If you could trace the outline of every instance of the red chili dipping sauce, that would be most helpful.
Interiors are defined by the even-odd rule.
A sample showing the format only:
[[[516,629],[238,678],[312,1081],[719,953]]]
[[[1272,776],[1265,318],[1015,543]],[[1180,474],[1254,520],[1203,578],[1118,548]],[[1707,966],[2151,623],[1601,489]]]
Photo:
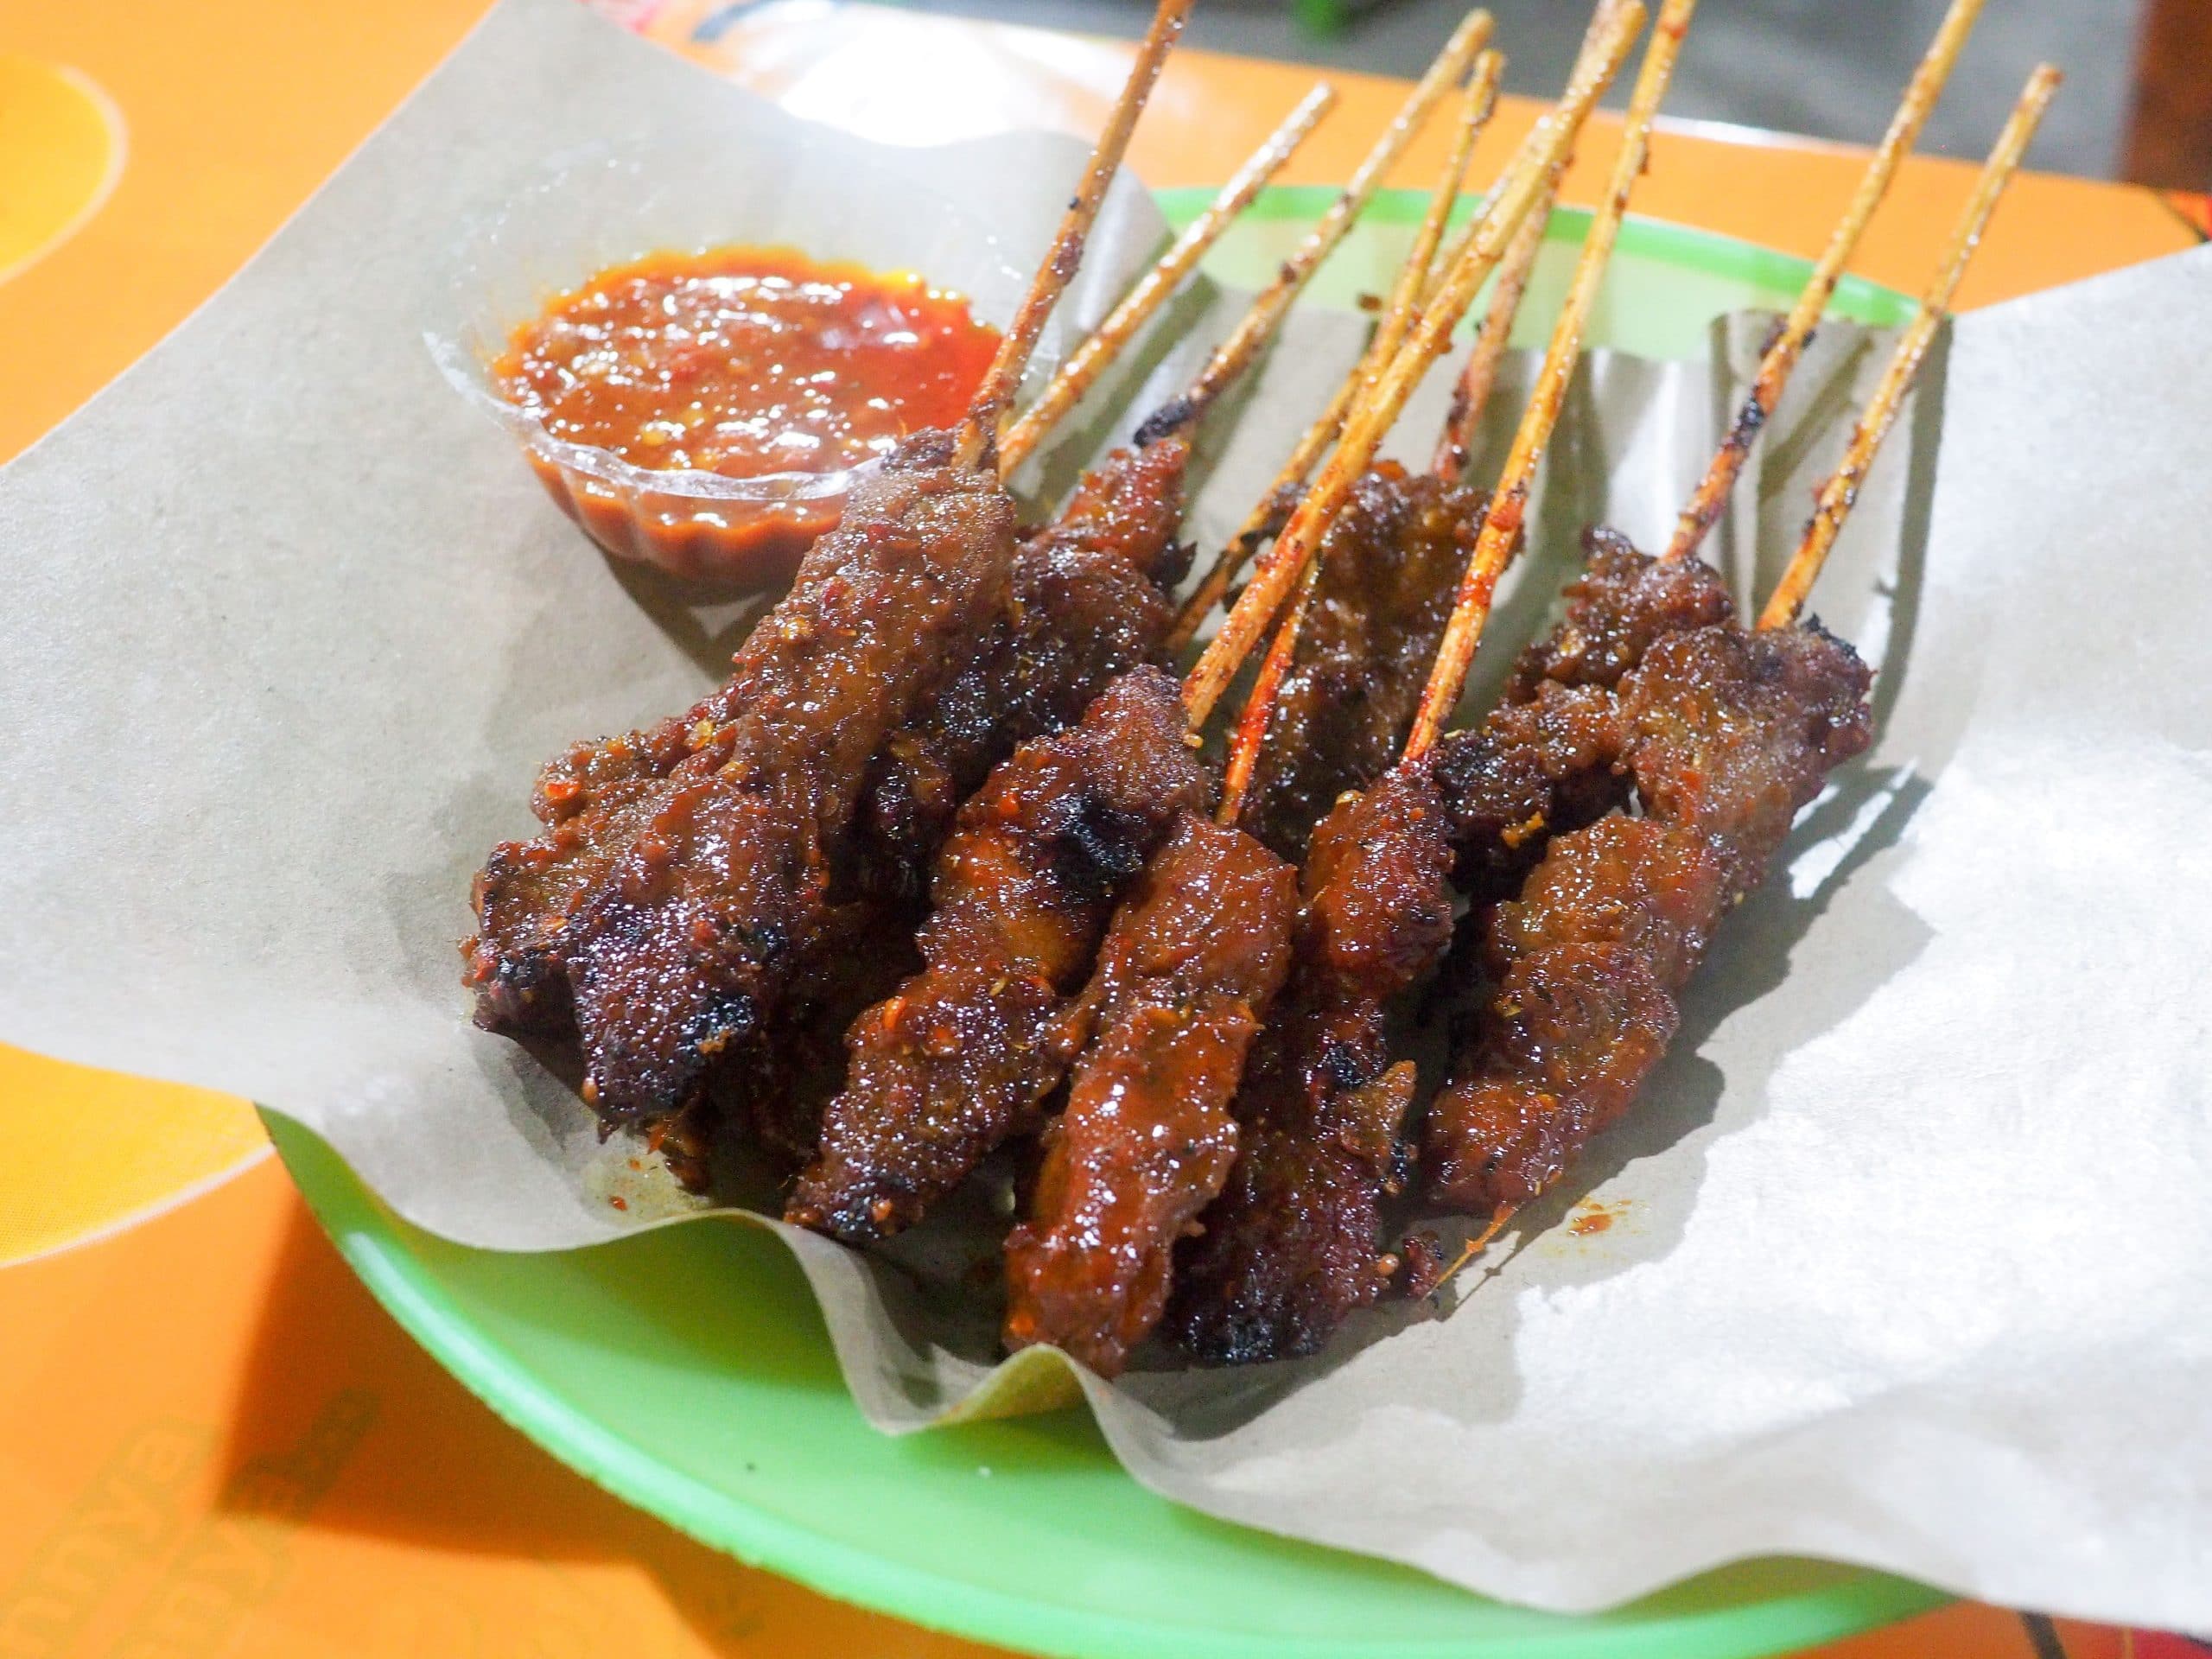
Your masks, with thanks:
[[[558,439],[604,450],[642,469],[707,471],[734,478],[836,473],[889,452],[907,431],[957,421],[999,344],[998,330],[973,318],[967,302],[909,274],[878,275],[855,264],[818,263],[791,249],[728,247],[696,254],[661,253],[602,272],[516,330],[490,372],[498,391]],[[685,496],[681,485],[633,499],[586,474],[533,456],[548,488],[605,547],[686,574],[761,585],[786,576],[807,545],[837,521],[842,496],[758,501]]]

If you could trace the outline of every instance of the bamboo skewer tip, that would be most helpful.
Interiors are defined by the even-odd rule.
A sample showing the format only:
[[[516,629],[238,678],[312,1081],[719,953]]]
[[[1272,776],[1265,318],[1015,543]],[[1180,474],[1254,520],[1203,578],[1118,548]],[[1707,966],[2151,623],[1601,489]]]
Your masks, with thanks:
[[[1884,200],[1903,159],[1914,149],[1986,0],[1954,0],[1909,82],[1879,144],[1782,327],[1766,349],[1745,400],[1683,510],[1664,556],[1670,560],[1694,556],[1722,514],[1753,444],[1774,410],[1876,209]]]
[[[1005,334],[957,433],[953,464],[964,469],[979,466],[993,445],[1001,415],[1011,402],[1048,316],[1080,264],[1084,243],[1166,60],[1181,33],[1195,0],[1158,0],[1154,16],[1052,244]]]

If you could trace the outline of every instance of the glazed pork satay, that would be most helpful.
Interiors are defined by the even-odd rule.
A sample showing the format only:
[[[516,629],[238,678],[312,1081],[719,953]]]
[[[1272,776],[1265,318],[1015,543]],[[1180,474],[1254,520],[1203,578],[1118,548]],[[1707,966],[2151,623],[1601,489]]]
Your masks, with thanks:
[[[1314,835],[1290,989],[1236,1104],[1247,1136],[1220,1201],[1206,1212],[1202,1232],[1184,1247],[1172,1328],[1186,1347],[1213,1358],[1248,1359],[1312,1350],[1352,1310],[1389,1290],[1397,1265],[1382,1253],[1381,1205],[1404,1180],[1402,1127],[1414,1082],[1410,1064],[1390,1065],[1388,1023],[1392,1005],[1436,963],[1452,935],[1452,825],[1430,753],[1417,725],[1405,758],[1364,795],[1347,798]],[[1453,624],[1482,601],[1517,537],[1517,509],[1549,439],[1631,188],[1649,157],[1649,133],[1692,13],[1692,0],[1671,0],[1662,10],[1636,85],[1608,194],[1593,221],[1454,608]],[[1581,770],[1603,759],[1615,740],[1606,709],[1558,709],[1547,702],[1502,711],[1518,753],[1541,745],[1560,750],[1559,770]],[[1465,670],[1442,648],[1422,706]]]
[[[1249,786],[1255,795],[1243,821],[1270,846],[1291,857],[1302,852],[1314,827],[1341,793],[1364,785],[1388,766],[1402,740],[1450,607],[1452,575],[1465,565],[1490,497],[1457,486],[1472,431],[1488,398],[1570,156],[1563,155],[1548,173],[1545,188],[1503,257],[1427,480],[1363,480],[1350,510],[1318,560],[1309,565],[1249,695],[1228,785],[1233,799]],[[1613,7],[1601,4],[1586,29],[1576,73],[1585,73],[1603,42]],[[1375,507],[1395,508],[1403,527],[1398,537],[1370,532],[1378,516],[1367,498],[1378,496]],[[1396,342],[1379,330],[1371,356],[1385,363]],[[1225,553],[1215,573],[1224,580],[1249,537]],[[1311,460],[1302,452],[1293,459],[1301,482]],[[1402,544],[1407,557],[1389,556]]]
[[[1232,1110],[1249,1051],[1283,982],[1298,912],[1296,869],[1234,824],[1207,825],[1188,814],[1117,913],[1081,1004],[1090,1011],[1095,1032],[1071,1072],[1067,1108],[1050,1125],[1027,1215],[1008,1240],[1006,1340],[1013,1346],[1049,1342],[1110,1376],[1158,1322],[1167,1303],[1174,1252],[1196,1216],[1213,1201],[1233,1166],[1238,1129]],[[1471,298],[1447,284],[1351,418],[1333,467],[1363,471],[1410,389],[1449,341],[1452,323],[1431,321]],[[1507,214],[1527,211],[1529,192],[1510,187],[1497,199],[1516,203],[1490,228],[1486,259],[1513,231]],[[1208,695],[1204,659],[1184,687],[1185,708],[1194,722],[1204,718]],[[1285,532],[1318,539],[1331,527],[1308,505]],[[1529,171],[1550,165],[1552,143],[1523,157]],[[1337,511],[1345,492],[1328,493],[1326,474],[1316,494]],[[1635,15],[1615,50],[1624,54],[1641,14]],[[1465,262],[1452,282],[1467,283]]]
[[[1189,9],[1190,0],[1162,0],[1132,73],[1046,257],[958,429],[910,438],[882,474],[857,490],[845,521],[809,552],[794,589],[759,625],[735,661],[742,691],[731,721],[702,746],[715,770],[683,782],[574,911],[564,941],[571,999],[586,1065],[585,1096],[611,1124],[652,1124],[690,1107],[730,1052],[760,1035],[830,918],[830,868],[849,832],[868,761],[890,734],[909,722],[974,652],[1008,602],[1016,539],[1014,503],[995,476],[995,430],[1052,305],[1073,274],[1089,228],[1135,118]]]
[[[1249,836],[1187,810],[1116,911],[1090,990],[1098,1028],[1071,1080],[1067,1108],[1046,1128],[1044,1154],[1027,1217],[1006,1243],[1011,1300],[1004,1333],[1010,1347],[1051,1342],[1109,1376],[1157,1324],[1168,1295],[1173,1248],[1225,1179],[1236,1148],[1236,1126],[1228,1109],[1250,1044],[1288,969],[1296,872]]]
[[[1017,668],[972,711],[963,698],[982,671],[957,681],[938,715],[938,758],[970,732],[1008,720],[1008,699],[1047,733],[1018,747],[954,818],[931,883],[931,911],[919,932],[924,970],[851,1023],[846,1085],[823,1114],[817,1154],[793,1190],[790,1217],[847,1236],[881,1236],[912,1224],[1006,1135],[1023,1128],[1064,1071],[1073,1039],[1062,1027],[1062,1002],[1089,966],[1114,893],[1185,807],[1204,801],[1204,775],[1173,712],[1175,683],[1157,670],[1102,676],[1114,650],[1139,661],[1151,655],[1169,616],[1164,586],[1146,586],[1074,641],[1014,639]],[[1189,428],[1260,350],[1266,334],[1239,327],[1173,407],[1177,424],[1118,465],[1157,467],[1157,481],[1140,494],[1116,493],[1103,516],[1144,514],[1163,541],[1172,535]],[[1111,582],[1087,580],[1071,561],[1058,609],[1115,602]],[[1334,245],[1325,240],[1286,265],[1281,284],[1292,293]],[[1249,316],[1281,316],[1281,294],[1262,294]]]
[[[1071,719],[1105,678],[1150,654],[1160,625],[1150,616],[1183,572],[1174,535],[1180,519],[1180,451],[1118,452],[1085,479],[1058,519],[1027,537],[1015,556],[1013,616],[1001,621],[979,659],[945,690],[926,729],[899,734],[873,764],[860,815],[861,842],[850,873],[868,893],[914,894],[957,802],[1014,742]],[[531,808],[545,828],[537,836],[495,847],[474,887],[479,933],[463,948],[486,1027],[556,1036],[572,1033],[564,946],[570,913],[671,796],[673,775],[735,716],[741,682],[731,679],[684,713],[631,734],[575,745],[540,774]],[[1173,276],[1202,255],[1325,106],[1318,87],[1121,305],[1079,356],[1092,377],[1141,328],[1174,288]],[[1065,413],[1066,397],[1030,410],[1001,446],[1002,473],[1033,448],[1049,429],[1039,412]]]
[[[1193,430],[1211,406],[1255,359],[1290,303],[1342,232],[1317,232],[1256,298],[1192,387],[1147,422],[1139,438],[1088,472],[1057,520],[1027,538],[1016,559],[1011,612],[916,728],[897,734],[874,760],[863,797],[850,878],[862,891],[881,899],[916,901],[958,804],[1017,744],[1070,723],[1117,673],[1157,657],[1174,585],[1183,575],[1188,552],[1176,542]],[[1179,270],[1184,273],[1287,157],[1334,97],[1318,86],[1170,253],[1145,277],[1001,444],[1002,470],[1017,467],[1157,308]]]
[[[1496,493],[1488,498],[1473,549],[1447,617],[1433,671],[1422,691],[1406,747],[1410,757],[1427,752],[1437,734],[1440,700],[1456,701],[1491,588],[1519,544],[1526,499],[1581,352],[1581,333],[1606,268],[1629,194],[1649,151],[1649,125],[1667,84],[1687,13],[1661,33],[1642,74],[1608,200],[1592,224],[1532,397]],[[1220,815],[1226,823],[1237,817],[1255,773],[1285,669],[1299,634],[1301,607],[1293,602],[1233,736]],[[1277,550],[1277,567],[1302,563],[1301,581],[1309,587],[1315,580],[1313,549],[1299,543],[1300,522],[1294,516]],[[1397,408],[1417,381],[1418,365],[1394,364],[1388,378],[1398,385]],[[1564,164],[1568,145],[1554,144],[1538,172],[1547,188]],[[1602,10],[1586,47],[1586,59],[1604,46],[1613,15]],[[1343,468],[1346,455],[1340,449],[1316,494]],[[1270,570],[1245,598],[1252,599],[1277,572]],[[1433,342],[1438,336],[1425,315],[1421,334]],[[1367,435],[1368,456],[1381,434]]]
[[[1250,708],[1267,719],[1239,819],[1249,831],[1284,857],[1302,860],[1314,827],[1344,792],[1368,785],[1395,760],[1451,606],[1454,582],[1470,554],[1489,499],[1482,490],[1443,482],[1385,460],[1360,479],[1299,589],[1258,672]]]
[[[1192,801],[1115,911],[1089,984],[1061,1029],[1071,1038],[1090,1031],[1062,1115],[1048,1123],[1027,1217],[1007,1239],[1009,1346],[1052,1341],[1105,1375],[1114,1375],[1157,1322],[1168,1294],[1173,1246],[1228,1174],[1236,1131],[1228,1109],[1249,1045],[1287,971],[1297,899],[1295,869],[1243,832],[1208,823]],[[1404,339],[1475,136],[1493,103],[1500,60],[1486,52],[1472,81],[1459,140],[1378,323],[1377,340],[1391,350]]]
[[[1869,673],[1847,645],[1810,627],[1767,634],[1726,626],[1672,635],[1657,642],[1620,688],[1624,719],[1632,734],[1624,758],[1645,807],[1640,818],[1616,813],[1553,840],[1515,900],[1497,906],[1485,920],[1482,945],[1491,989],[1478,1018],[1475,1040],[1427,1115],[1422,1155],[1432,1198],[1479,1216],[1510,1211],[1548,1187],[1594,1134],[1625,1109],[1675,1034],[1676,995],[1704,954],[1719,919],[1758,884],[1798,810],[1817,793],[1829,772],[1870,742]]]
[[[1110,899],[1186,807],[1204,803],[1207,780],[1184,739],[1174,680],[1158,669],[1141,668],[1119,677],[1075,726],[1022,745],[963,806],[938,858],[931,912],[918,937],[925,966],[887,1000],[861,1014],[849,1031],[847,1084],[823,1116],[818,1156],[798,1178],[785,1218],[853,1240],[883,1237],[908,1227],[1007,1136],[1029,1129],[1082,1038],[1065,1006],[1096,952]]]
[[[920,933],[925,966],[891,999],[852,1022],[848,1087],[824,1111],[818,1157],[802,1175],[788,1208],[791,1219],[853,1239],[877,1238],[912,1224],[1000,1141],[1024,1127],[1063,1074],[1068,1054],[1046,1035],[1089,966],[1117,890],[1173,824],[1186,783],[1204,776],[1182,738],[1151,772],[1159,789],[1149,808],[1118,804],[1105,819],[1091,799],[1096,738],[1091,728],[1128,720],[1123,703],[1148,699],[1156,675],[1117,679],[1071,728],[1034,740],[998,768],[976,798],[1007,799],[1000,785],[1018,778],[1014,806],[963,809],[931,881],[931,915]],[[1191,389],[1147,424],[1152,441],[1134,454],[1155,457],[1179,480],[1190,427],[1256,354],[1291,297],[1338,243],[1423,113],[1439,100],[1487,32],[1487,16],[1475,13],[1381,139],[1349,190],[1206,365]],[[981,1056],[953,1039],[965,1028],[1009,1032],[1007,1056]],[[1005,971],[968,972],[980,949],[995,950]],[[1033,870],[1035,880],[1000,880],[998,871]]]
[[[1732,611],[1717,576],[1695,559],[1649,559],[1611,532],[1596,531],[1591,567],[1570,590],[1567,614],[1543,644],[1523,653],[1502,704],[1478,730],[1442,739],[1427,777],[1402,769],[1318,836],[1307,879],[1338,906],[1327,929],[1345,961],[1395,963],[1440,951],[1446,935],[1433,881],[1422,882],[1421,849],[1442,855],[1431,828],[1441,813],[1463,880],[1480,899],[1510,897],[1550,833],[1600,817],[1626,790],[1610,775],[1627,737],[1615,700],[1604,693],[1662,639],[1726,621]],[[1376,1085],[1345,1091],[1334,1147],[1326,1137],[1253,1134],[1224,1200],[1211,1211],[1174,1317],[1186,1341],[1217,1357],[1259,1357],[1317,1346],[1350,1308],[1377,1294],[1387,1277],[1370,1258],[1374,1188],[1364,1178],[1412,1082],[1384,1072]],[[1336,1032],[1338,1058],[1357,1048],[1357,1025]]]
[[[1915,374],[1987,221],[2056,89],[2058,73],[2044,65],[2031,76],[1986,167],[1942,269],[1853,435],[1789,570],[1753,631],[1726,624],[1659,640],[1620,687],[1627,766],[1643,809],[1641,817],[1616,814],[1554,842],[1515,902],[1498,906],[1485,926],[1484,949],[1495,988],[1470,1045],[1432,1109],[1425,1137],[1433,1194],[1452,1205],[1500,1220],[1552,1185],[1599,1131],[1626,1111],[1675,1033],[1677,997],[1705,956],[1721,919],[1763,882],[1796,817],[1835,768],[1872,742],[1871,673],[1847,645],[1796,616],[1803,598]]]

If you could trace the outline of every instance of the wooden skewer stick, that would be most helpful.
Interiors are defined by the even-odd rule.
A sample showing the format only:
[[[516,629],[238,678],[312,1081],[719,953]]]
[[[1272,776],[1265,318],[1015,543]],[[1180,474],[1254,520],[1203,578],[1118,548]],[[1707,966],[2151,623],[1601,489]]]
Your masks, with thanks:
[[[1276,477],[1180,611],[1166,639],[1165,648],[1172,653],[1185,646],[1262,537],[1276,495],[1285,487],[1303,482],[1337,435],[1344,417],[1372,369],[1380,365],[1364,357],[1359,368],[1340,385],[1327,410],[1309,427]],[[1370,174],[1370,184],[1379,181],[1475,51],[1488,39],[1492,25],[1488,11],[1470,12],[1354,178]]]
[[[1046,320],[1080,264],[1084,245],[1140,116],[1169,54],[1181,33],[1195,0],[1159,0],[1155,14],[1049,251],[1004,336],[958,431],[952,463],[958,468],[980,466],[1012,401]]]
[[[1464,1268],[1486,1249],[1510,1222],[1516,1212],[1516,1205],[1501,1205],[1494,1211],[1488,1224],[1478,1236],[1469,1241],[1458,1257],[1439,1274],[1434,1283],[1428,1287],[1427,1294],[1432,1295],[1438,1294]]]
[[[1364,355],[1336,391],[1329,405],[1307,429],[1233,537],[1227,542],[1177,618],[1166,638],[1166,647],[1172,654],[1187,645],[1204,620],[1265,538],[1277,499],[1285,490],[1304,483],[1339,433],[1353,404],[1371,378],[1372,367]]]
[[[1474,435],[1495,384],[1517,313],[1542,246],[1560,182],[1555,177],[1520,229],[1503,263],[1472,349],[1455,387],[1451,409],[1430,468],[1435,476],[1448,480],[1458,479],[1470,462]]]
[[[1274,620],[1318,549],[1322,534],[1371,461],[1392,422],[1438,357],[1529,210],[1549,168],[1564,154],[1639,33],[1646,13],[1639,0],[1626,0],[1615,16],[1598,74],[1579,81],[1536,127],[1491,196],[1454,266],[1395,357],[1349,416],[1337,448],[1183,685],[1185,713],[1194,729],[1204,722],[1257,638]]]
[[[1491,13],[1478,10],[1469,13],[1338,196],[1253,304],[1231,337],[1222,344],[1185,397],[1179,424],[1196,418],[1249,364],[1315,270],[1342,241],[1377,188],[1440,102],[1461,79],[1494,28]]]
[[[1563,308],[1558,318],[1538,378],[1478,538],[1406,747],[1406,758],[1417,758],[1434,744],[1459,696],[1500,576],[1520,543],[1529,490],[1559,415],[1580,353],[1583,334],[1635,185],[1649,161],[1651,127],[1663,98],[1696,0],[1666,0],[1641,67],[1605,200],[1592,219]]]
[[[1919,65],[1840,223],[1779,332],[1764,353],[1747,397],[1679,520],[1664,558],[1677,559],[1694,555],[1725,510],[1751,447],[1774,410],[1852,255],[1904,157],[1912,150],[1986,0],[1955,0]]]
[[[1893,425],[1955,296],[1999,201],[2017,169],[2061,81],[2061,72],[2046,63],[2034,70],[1989,156],[1936,277],[1922,301],[1919,313],[1899,340],[1880,382],[1850,435],[1843,460],[1824,484],[1799,547],[1758,620],[1761,630],[1792,626],[1856,499],[1876,454]]]
[[[1068,359],[1040,397],[1012,423],[1000,442],[1001,475],[1010,475],[1088,391],[1097,378],[1173,294],[1223,234],[1271,181],[1335,105],[1338,94],[1327,83],[1313,87],[1207,207]]]
[[[1452,207],[1458,200],[1475,145],[1493,110],[1504,59],[1496,51],[1484,52],[1470,82],[1462,124],[1443,175],[1378,321],[1376,334],[1346,386],[1357,388],[1371,372],[1394,357],[1416,319]],[[1325,559],[1319,556],[1309,562],[1289,609],[1262,663],[1234,734],[1228,754],[1219,822],[1234,824],[1250,786],[1273,708],[1294,654],[1303,623],[1313,601]]]
[[[1455,389],[1449,415],[1431,466],[1432,474],[1449,481],[1459,479],[1469,464],[1474,435],[1496,382],[1497,372],[1510,341],[1512,327],[1541,251],[1566,169],[1565,165],[1554,169],[1546,192],[1516,238],[1501,266],[1486,313]],[[1578,63],[1587,61],[1600,39],[1610,12],[1602,5],[1592,16],[1580,50]]]

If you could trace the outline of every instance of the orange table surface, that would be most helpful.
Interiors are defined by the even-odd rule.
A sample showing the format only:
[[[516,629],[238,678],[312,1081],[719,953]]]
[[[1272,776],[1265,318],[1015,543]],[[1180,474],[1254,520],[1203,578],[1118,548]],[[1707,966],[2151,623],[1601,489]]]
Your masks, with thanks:
[[[243,1102],[79,1069],[0,1047],[0,1136],[60,1154],[0,1162],[0,1656],[181,1649],[250,1654],[563,1652],[617,1639],[642,1653],[949,1654],[978,1649],[837,1605],[711,1554],[606,1497],[506,1430],[423,1356],[353,1281],[290,1192]],[[0,1],[0,458],[25,448],[145,351],[240,265],[481,15],[480,0],[383,0],[372,10],[255,0],[153,8],[128,0]],[[917,143],[1034,124],[1089,131],[1122,75],[1125,45],[813,0],[727,8],[709,0],[613,5],[648,35],[812,116]],[[1860,163],[1855,151],[1737,130],[1679,125],[1662,132],[1638,209],[1805,254],[1816,251]],[[1962,297],[1977,305],[2182,249],[2201,239],[2204,209],[2138,189],[2031,175],[2000,214]],[[1314,70],[1190,52],[1173,60],[1131,153],[1137,171],[1159,186],[1217,182],[1316,77]],[[1967,189],[1969,163],[1918,158],[1907,164],[1857,266],[1876,280],[1916,288]],[[1830,1650],[1836,1654],[2028,1654],[2020,1624],[1998,1611],[1964,1605]],[[1388,79],[1332,73],[1344,105],[1287,173],[1292,181],[1340,181],[1402,89]],[[2063,1631],[2074,1655],[2120,1653],[2121,1634],[2079,1626]],[[1414,145],[1399,181],[1424,182],[1442,160],[1439,137]],[[1510,99],[1486,146],[1512,143],[1536,106]],[[1569,180],[1569,200],[1595,190],[1595,161]]]

